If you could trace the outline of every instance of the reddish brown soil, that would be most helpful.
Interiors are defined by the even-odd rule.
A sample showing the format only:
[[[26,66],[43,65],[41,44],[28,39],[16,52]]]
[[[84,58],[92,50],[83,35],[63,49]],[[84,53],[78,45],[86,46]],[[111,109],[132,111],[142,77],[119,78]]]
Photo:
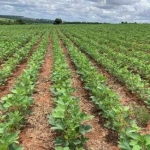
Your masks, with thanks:
[[[110,131],[104,127],[104,122],[103,118],[99,115],[98,116],[99,111],[97,109],[92,103],[90,98],[89,93],[85,88],[84,90],[84,84],[81,80],[81,76],[76,73],[76,69],[73,63],[72,61],[71,63],[70,57],[62,41],[60,41],[61,46],[66,57],[66,60],[68,64],[70,67],[72,75],[72,84],[76,91],[74,94],[75,97],[79,97],[80,99],[80,105],[82,110],[88,114],[94,116],[94,118],[86,122],[86,124],[88,124],[92,125],[93,128],[91,132],[87,133],[86,136],[87,137],[89,138],[88,142],[87,142],[85,150],[118,150],[120,149],[116,146],[117,144],[117,138],[116,134]]]
[[[14,71],[10,76],[9,78],[8,76],[7,82],[3,85],[0,86],[0,99],[4,96],[10,93],[10,92],[13,87],[15,82],[19,76],[23,73],[24,69],[26,69],[28,61],[30,58],[30,57],[34,51],[38,48],[39,45],[42,40],[42,36],[41,36],[37,43],[32,47],[30,52],[28,56],[29,56],[28,58],[23,61],[25,62],[20,63]]]
[[[48,123],[48,121],[47,116],[51,113],[53,106],[53,102],[52,97],[50,91],[50,84],[51,86],[50,76],[52,68],[52,48],[51,39],[50,41],[45,59],[44,63],[41,70],[38,80],[37,85],[35,89],[35,93],[33,95],[34,100],[34,104],[32,106],[32,112],[27,118],[27,124],[22,131],[20,135],[20,141],[26,150],[53,150],[53,142],[52,142],[55,137],[55,133],[50,130],[50,126]]]

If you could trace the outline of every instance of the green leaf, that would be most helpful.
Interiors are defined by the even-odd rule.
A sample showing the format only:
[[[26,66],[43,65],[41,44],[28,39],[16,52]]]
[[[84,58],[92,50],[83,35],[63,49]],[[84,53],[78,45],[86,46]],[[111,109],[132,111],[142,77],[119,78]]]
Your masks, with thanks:
[[[55,126],[50,128],[53,130],[64,130],[64,126],[62,122],[56,122]]]
[[[0,145],[0,150],[7,150],[8,149],[8,145]]]
[[[55,144],[56,145],[68,146],[69,145],[68,141],[67,141],[63,138],[62,137],[58,137],[57,139],[56,137]]]
[[[56,118],[62,118],[63,120],[64,116],[64,110],[62,109],[55,109],[52,114],[53,117]]]
[[[3,103],[3,107],[8,108],[12,106],[12,103],[8,102],[7,101],[4,105]]]
[[[65,148],[61,147],[56,147],[55,150],[70,150],[69,147],[63,147]]]
[[[16,133],[10,133],[7,137],[6,141],[8,142],[6,143],[13,143],[17,142],[19,132],[14,132]]]
[[[9,98],[6,96],[1,98],[2,101],[5,101]]]
[[[119,147],[125,150],[131,150],[131,148],[129,144],[125,139],[124,141],[120,141],[119,143]]]
[[[12,93],[17,94],[19,92],[15,89],[12,89],[11,93],[12,91]]]
[[[134,139],[137,140],[141,138],[140,134],[136,133],[131,133],[129,136]]]
[[[132,140],[130,143],[131,146],[137,145],[138,143],[138,141],[136,140]]]
[[[9,95],[6,97],[11,98],[15,95],[11,94],[7,94]]]
[[[133,150],[141,150],[141,147],[138,145],[134,145],[132,149]]]
[[[150,135],[145,135],[146,145],[150,145]]]
[[[80,125],[79,130],[80,133],[85,134],[86,132],[90,132],[92,128],[92,126],[88,125]]]
[[[76,145],[82,144],[81,143],[81,141],[79,140],[72,140],[72,142]]]
[[[48,115],[48,123],[52,125],[55,125],[55,120],[53,116],[52,115]]]
[[[81,113],[80,117],[82,118],[82,121],[84,121],[92,119],[94,116],[90,115],[85,114],[87,113],[82,112]]]
[[[23,150],[23,147],[21,146],[17,146],[16,144],[12,144],[9,146],[9,150]]]

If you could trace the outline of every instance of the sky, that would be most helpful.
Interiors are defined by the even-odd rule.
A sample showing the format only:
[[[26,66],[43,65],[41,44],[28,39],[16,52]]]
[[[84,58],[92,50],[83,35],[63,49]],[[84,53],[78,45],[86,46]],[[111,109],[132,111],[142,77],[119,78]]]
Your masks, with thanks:
[[[103,22],[118,23],[123,21],[132,22],[138,22],[142,23],[146,22],[150,23],[150,0],[0,0],[0,14],[3,15],[16,15],[28,17],[33,18],[39,18],[50,19],[54,20],[56,18],[60,18],[64,21],[78,21],[99,22]]]

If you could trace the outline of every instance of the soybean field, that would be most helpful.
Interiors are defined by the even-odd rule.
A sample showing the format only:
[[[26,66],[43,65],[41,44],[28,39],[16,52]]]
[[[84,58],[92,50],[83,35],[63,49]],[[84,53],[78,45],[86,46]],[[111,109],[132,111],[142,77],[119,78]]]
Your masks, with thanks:
[[[50,25],[1,25],[0,30],[0,126],[0,150],[150,150],[150,24],[108,24],[90,25],[86,24],[76,25]]]

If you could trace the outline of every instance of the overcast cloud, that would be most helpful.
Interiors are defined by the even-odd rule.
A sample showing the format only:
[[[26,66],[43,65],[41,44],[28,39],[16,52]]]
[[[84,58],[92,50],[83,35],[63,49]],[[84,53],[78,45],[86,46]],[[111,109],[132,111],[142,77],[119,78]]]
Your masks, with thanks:
[[[110,22],[114,22],[114,23],[123,21],[134,22],[150,22],[150,0],[0,0],[0,14],[3,15],[16,15],[34,18],[42,18],[49,19],[62,18],[63,20],[70,21],[83,21]]]

